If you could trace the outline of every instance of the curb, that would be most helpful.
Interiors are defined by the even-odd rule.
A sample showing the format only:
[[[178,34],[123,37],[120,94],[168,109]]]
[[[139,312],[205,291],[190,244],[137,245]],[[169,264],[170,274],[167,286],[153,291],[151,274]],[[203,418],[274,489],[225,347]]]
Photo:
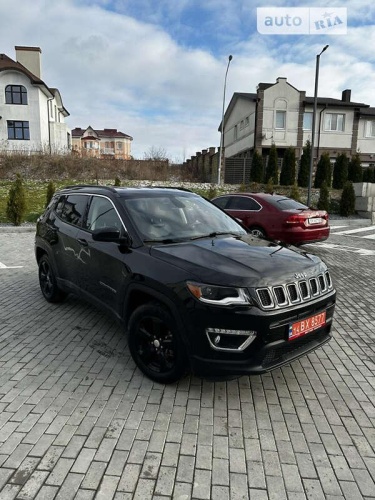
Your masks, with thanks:
[[[353,219],[347,218],[333,219],[329,218],[329,224],[331,227],[338,226],[360,226],[364,227],[371,226],[371,219],[359,218],[351,218]]]
[[[0,226],[0,233],[18,233],[35,232],[37,226],[33,225],[21,226],[14,226],[8,225],[10,226]]]

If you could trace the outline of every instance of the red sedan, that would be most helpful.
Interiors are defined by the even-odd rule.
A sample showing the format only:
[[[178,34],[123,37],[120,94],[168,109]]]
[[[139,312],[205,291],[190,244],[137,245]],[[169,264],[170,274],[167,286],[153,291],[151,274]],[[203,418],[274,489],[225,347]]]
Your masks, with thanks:
[[[282,195],[262,193],[237,193],[219,196],[211,200],[215,205],[223,209],[232,216],[238,219],[255,235],[292,244],[301,244],[322,241],[328,238],[330,231],[327,212],[323,210],[314,210],[301,203]]]

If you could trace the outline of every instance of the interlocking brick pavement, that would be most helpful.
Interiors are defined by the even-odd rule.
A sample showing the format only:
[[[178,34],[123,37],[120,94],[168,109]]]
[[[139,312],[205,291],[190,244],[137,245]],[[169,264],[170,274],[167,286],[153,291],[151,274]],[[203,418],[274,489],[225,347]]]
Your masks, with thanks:
[[[73,296],[58,305],[47,303],[40,293],[33,250],[33,232],[2,232],[0,236],[0,262],[8,267],[0,266],[0,499],[44,500],[133,499],[247,499],[264,500],[375,499],[375,256],[351,253],[350,244],[374,250],[374,242],[333,236],[329,240],[338,245],[343,241],[345,252],[317,245],[305,247],[320,255],[329,265],[339,294],[332,341],[316,352],[272,373],[225,382],[203,380],[190,376],[174,385],[164,386],[151,382],[138,371],[130,357],[124,332],[111,318]]]

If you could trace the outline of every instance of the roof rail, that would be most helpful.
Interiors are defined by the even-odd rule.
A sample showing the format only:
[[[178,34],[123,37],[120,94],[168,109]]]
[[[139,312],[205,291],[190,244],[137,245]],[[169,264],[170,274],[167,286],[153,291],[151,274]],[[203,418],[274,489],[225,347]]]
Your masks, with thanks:
[[[96,189],[94,188],[106,189],[112,192],[117,192],[115,188],[111,186],[104,185],[88,184],[77,184],[75,185],[71,185],[62,187],[61,190],[68,189],[72,189],[77,188],[77,189],[81,188],[85,188]]]

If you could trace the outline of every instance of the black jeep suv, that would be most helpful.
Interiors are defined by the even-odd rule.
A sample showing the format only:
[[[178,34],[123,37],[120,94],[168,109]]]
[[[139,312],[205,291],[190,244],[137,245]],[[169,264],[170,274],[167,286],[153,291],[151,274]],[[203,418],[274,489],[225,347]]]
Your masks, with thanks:
[[[41,290],[47,301],[56,302],[71,292],[114,314],[123,324],[128,333],[129,349],[138,367],[151,379],[163,383],[175,382],[189,370],[200,376],[228,377],[265,372],[284,365],[329,341],[336,295],[327,267],[318,257],[295,248],[283,246],[249,234],[243,226],[207,200],[187,190],[170,188],[118,188],[103,186],[72,186],[55,193],[48,207],[37,223],[35,250]]]

